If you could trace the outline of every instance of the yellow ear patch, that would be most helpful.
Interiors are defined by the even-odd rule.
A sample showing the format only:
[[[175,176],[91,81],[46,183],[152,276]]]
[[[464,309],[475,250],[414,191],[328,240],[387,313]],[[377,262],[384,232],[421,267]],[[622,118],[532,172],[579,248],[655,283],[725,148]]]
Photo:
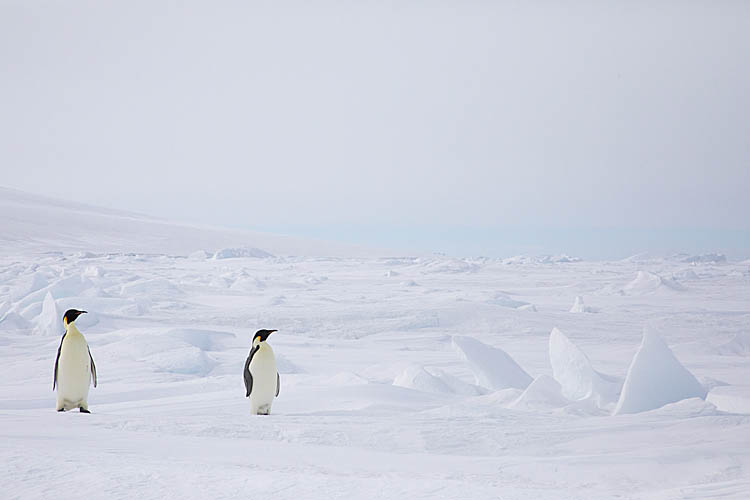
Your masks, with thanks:
[[[65,317],[63,318],[64,324],[65,325],[67,326],[68,322],[67,317]]]

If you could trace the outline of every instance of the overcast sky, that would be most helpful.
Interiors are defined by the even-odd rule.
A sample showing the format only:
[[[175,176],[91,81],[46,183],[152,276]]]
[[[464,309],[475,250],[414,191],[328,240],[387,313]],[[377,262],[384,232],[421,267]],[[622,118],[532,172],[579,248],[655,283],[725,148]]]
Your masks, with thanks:
[[[465,254],[576,253],[591,257],[620,257],[634,251],[722,251],[750,257],[750,1],[659,2],[345,1],[105,2],[0,0],[0,162],[4,186],[187,221],[286,232],[389,246]]]

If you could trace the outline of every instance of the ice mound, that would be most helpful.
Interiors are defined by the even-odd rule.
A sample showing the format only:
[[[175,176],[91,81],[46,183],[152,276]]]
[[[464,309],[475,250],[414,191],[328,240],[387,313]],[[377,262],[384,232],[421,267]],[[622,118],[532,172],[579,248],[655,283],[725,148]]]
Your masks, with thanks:
[[[241,247],[237,248],[227,248],[218,250],[213,256],[213,260],[217,260],[233,258],[266,258],[273,257],[273,255],[261,249],[252,247]]]
[[[529,303],[524,305],[517,307],[518,310],[537,312],[537,309],[534,304]]]
[[[190,375],[205,376],[216,366],[217,362],[206,354],[204,351],[193,346],[187,346],[180,348],[172,349],[159,352],[146,357],[145,360],[151,364],[159,371],[185,375]]]
[[[707,253],[707,254],[687,256],[682,259],[683,262],[692,263],[725,263],[727,260],[725,255],[718,253]]]
[[[503,259],[502,263],[506,265],[516,265],[539,264],[575,263],[583,261],[578,257],[574,257],[564,254],[554,256],[550,255],[537,256],[519,255]]]
[[[574,313],[594,313],[598,312],[598,309],[593,307],[587,306],[584,303],[582,296],[576,296],[574,303],[569,312]]]
[[[619,400],[613,414],[637,413],[659,408],[667,404],[694,397],[705,399],[706,395],[706,390],[690,372],[680,363],[666,344],[657,334],[646,331],[639,349],[635,355],[629,368]]]
[[[474,385],[466,383],[434,367],[412,366],[407,368],[399,375],[394,380],[393,385],[428,392],[442,394],[459,394],[471,396],[480,395],[484,393],[480,388]]]
[[[724,355],[750,356],[750,332],[740,332],[734,336],[731,340],[724,344],[720,345],[717,349],[717,353]]]
[[[652,293],[661,290],[667,290],[682,291],[686,288],[673,279],[668,278],[664,278],[654,273],[647,271],[638,271],[636,278],[624,287],[623,291],[627,293],[638,294]]]
[[[171,329],[164,334],[166,336],[178,339],[199,349],[205,351],[214,351],[223,350],[227,344],[232,342],[236,337],[234,333],[197,329]]]
[[[547,375],[541,375],[535,379],[517,399],[508,405],[509,408],[524,410],[552,409],[566,406],[570,402],[562,395],[560,384],[554,379]]]
[[[54,298],[50,292],[48,291],[45,296],[42,306],[42,310],[41,313],[37,319],[36,326],[33,333],[39,335],[48,336],[61,334],[64,328],[61,319],[62,315],[58,309]]]
[[[503,350],[485,344],[471,337],[452,336],[452,344],[454,348],[467,362],[475,377],[477,385],[494,390],[499,390],[509,388],[525,389],[532,381],[532,377],[526,372]]]
[[[549,355],[554,379],[560,384],[562,394],[567,398],[574,401],[591,398],[601,407],[616,400],[620,387],[620,383],[612,377],[600,373],[593,368],[587,356],[575,345],[557,328],[553,328],[550,335],[549,344]]]

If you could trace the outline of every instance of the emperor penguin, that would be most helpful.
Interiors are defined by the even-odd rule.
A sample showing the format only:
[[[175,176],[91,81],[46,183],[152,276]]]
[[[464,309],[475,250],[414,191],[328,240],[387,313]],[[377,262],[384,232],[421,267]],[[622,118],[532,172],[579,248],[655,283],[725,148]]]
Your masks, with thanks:
[[[57,389],[57,411],[64,411],[77,408],[83,413],[89,413],[87,401],[90,385],[93,379],[93,386],[97,387],[97,376],[95,364],[86,340],[75,324],[75,320],[82,314],[88,312],[74,309],[70,309],[64,314],[63,319],[66,330],[62,337],[55,363],[54,371],[53,390]]]
[[[263,329],[256,332],[253,338],[252,347],[246,361],[243,372],[246,391],[246,397],[250,398],[251,414],[270,415],[273,399],[279,395],[280,385],[280,380],[276,365],[274,353],[271,347],[266,341],[269,335],[278,330],[267,330]]]

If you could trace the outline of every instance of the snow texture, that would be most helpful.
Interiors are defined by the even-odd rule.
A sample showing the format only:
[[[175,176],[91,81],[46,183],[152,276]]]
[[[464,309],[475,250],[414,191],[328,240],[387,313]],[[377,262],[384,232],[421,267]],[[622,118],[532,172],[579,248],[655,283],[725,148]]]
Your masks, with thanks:
[[[1,498],[188,500],[248,498],[290,499],[455,498],[480,500],[683,499],[746,500],[750,485],[750,382],[748,376],[750,297],[748,262],[683,262],[685,256],[649,257],[611,262],[584,262],[574,258],[525,256],[511,259],[387,256],[371,250],[271,235],[191,226],[0,189],[0,470]],[[90,311],[77,320],[98,368],[98,386],[89,392],[90,414],[56,413],[51,373],[63,328],[61,314],[72,307]],[[278,329],[271,339],[282,386],[271,416],[251,416],[241,373],[255,330]],[[645,328],[663,332],[685,365],[706,385],[706,394],[660,340],[647,338],[634,358],[638,340],[633,334]],[[262,249],[276,257],[238,256],[213,260],[217,249]],[[569,314],[568,309],[580,294],[601,307],[599,314]],[[620,410],[653,410],[613,417],[612,411],[625,374]],[[664,275],[690,283],[678,292]],[[622,288],[635,276],[637,282],[627,293]]]

